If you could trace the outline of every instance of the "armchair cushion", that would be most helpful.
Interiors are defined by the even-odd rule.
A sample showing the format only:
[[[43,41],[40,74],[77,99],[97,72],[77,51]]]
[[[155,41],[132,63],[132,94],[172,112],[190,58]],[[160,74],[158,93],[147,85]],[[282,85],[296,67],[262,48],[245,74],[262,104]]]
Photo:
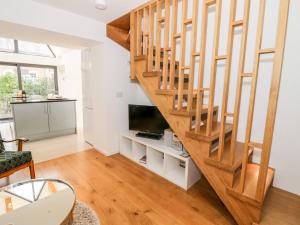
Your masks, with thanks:
[[[33,159],[32,158],[31,152],[26,151],[22,152],[10,151],[0,152],[0,173],[3,173],[10,170],[29,162]]]

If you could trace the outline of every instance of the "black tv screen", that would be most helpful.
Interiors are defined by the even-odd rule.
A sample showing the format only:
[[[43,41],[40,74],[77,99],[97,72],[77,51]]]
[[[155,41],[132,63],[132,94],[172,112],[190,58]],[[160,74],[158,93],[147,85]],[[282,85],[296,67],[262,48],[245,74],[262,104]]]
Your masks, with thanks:
[[[129,129],[132,130],[146,132],[158,134],[163,134],[164,130],[170,127],[160,112],[155,106],[133,105],[129,105]]]

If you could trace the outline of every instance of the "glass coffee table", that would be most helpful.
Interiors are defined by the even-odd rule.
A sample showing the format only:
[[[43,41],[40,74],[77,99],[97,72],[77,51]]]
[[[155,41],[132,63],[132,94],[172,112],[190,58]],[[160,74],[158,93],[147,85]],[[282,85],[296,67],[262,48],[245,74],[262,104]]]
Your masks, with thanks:
[[[31,180],[10,185],[0,189],[0,225],[63,225],[72,224],[73,219],[72,215],[76,200],[74,189],[68,184],[60,180],[50,179],[38,179],[34,180]]]

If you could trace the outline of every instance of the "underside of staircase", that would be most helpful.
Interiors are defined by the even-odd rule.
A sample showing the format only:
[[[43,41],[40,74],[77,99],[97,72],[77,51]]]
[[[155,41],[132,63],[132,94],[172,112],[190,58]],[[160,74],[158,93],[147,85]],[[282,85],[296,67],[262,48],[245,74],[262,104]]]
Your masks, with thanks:
[[[130,35],[130,41],[126,38],[113,37],[108,32],[108,36],[124,47],[124,40],[129,44],[131,55],[131,78],[138,81],[152,101],[156,105],[191,156],[191,157],[235,219],[239,225],[251,225],[259,222],[264,200],[273,181],[275,170],[269,167],[269,162],[276,112],[283,56],[289,1],[285,0],[280,0],[280,8],[276,46],[271,49],[263,49],[261,44],[264,14],[266,5],[265,0],[261,0],[258,21],[256,51],[256,60],[251,74],[244,72],[245,56],[247,41],[250,5],[250,0],[244,0],[244,16],[242,20],[235,21],[237,0],[232,0],[230,17],[232,22],[229,27],[228,46],[226,55],[222,56],[218,55],[218,45],[220,33],[221,10],[222,0],[205,0],[200,8],[198,0],[183,0],[181,5],[182,9],[182,27],[179,33],[176,27],[179,5],[177,0],[159,0],[149,2],[135,9],[131,13],[112,22],[117,30],[124,28],[121,36]],[[259,64],[259,57],[263,54],[274,54],[274,61],[267,117],[263,143],[258,143],[251,140],[251,133]],[[214,49],[215,53],[210,76],[210,86],[205,88],[203,83],[204,65],[204,56],[206,52],[206,35],[198,39],[197,32],[198,12],[202,10],[202,33],[207,33],[207,14],[208,8],[215,5]],[[234,27],[239,27],[243,28],[239,71],[234,113],[227,112],[228,97],[233,41]],[[241,142],[236,138],[239,125],[239,111],[241,103],[242,81],[244,77],[252,78],[247,127],[245,141]],[[218,60],[226,60],[222,108],[214,103],[216,69]],[[185,55],[187,26],[191,26],[191,50],[189,64],[185,63]],[[259,164],[252,162],[252,156],[255,149],[261,149],[261,160]],[[196,56],[200,60],[199,79],[194,82]],[[192,18],[187,18],[188,3],[192,3]],[[120,22],[126,18],[127,23],[130,14],[130,30]],[[201,42],[199,51],[195,51],[197,39]],[[209,96],[208,102],[204,103],[204,96],[207,92]],[[226,121],[228,117],[233,118],[232,122]],[[179,52],[176,45],[179,38]],[[165,34],[161,40],[161,33]]]

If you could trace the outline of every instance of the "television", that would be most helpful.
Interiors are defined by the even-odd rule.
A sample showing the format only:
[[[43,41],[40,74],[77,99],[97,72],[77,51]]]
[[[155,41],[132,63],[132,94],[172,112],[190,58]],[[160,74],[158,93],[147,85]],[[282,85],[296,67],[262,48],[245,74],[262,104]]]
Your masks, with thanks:
[[[131,130],[143,132],[146,133],[163,135],[165,129],[169,128],[169,125],[160,112],[157,107],[153,106],[135,105],[131,105],[130,103],[129,108],[129,129]]]

